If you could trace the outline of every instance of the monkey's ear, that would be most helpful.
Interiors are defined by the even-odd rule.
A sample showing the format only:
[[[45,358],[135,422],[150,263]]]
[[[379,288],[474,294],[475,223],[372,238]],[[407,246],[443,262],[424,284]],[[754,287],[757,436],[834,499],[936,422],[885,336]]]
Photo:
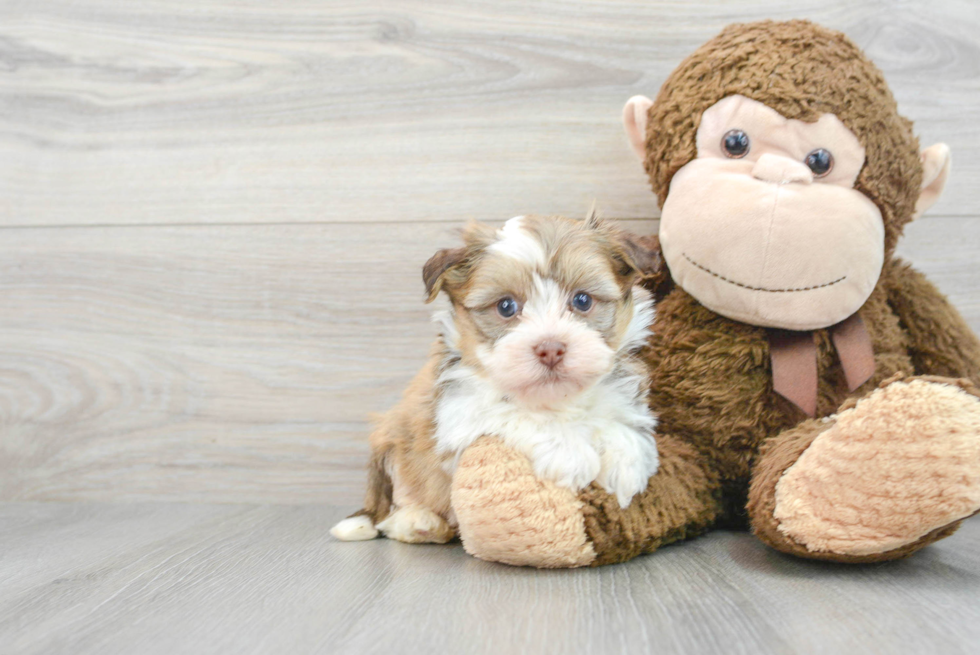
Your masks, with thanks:
[[[940,198],[949,175],[951,167],[951,155],[949,147],[942,142],[925,149],[921,154],[921,159],[923,167],[923,175],[922,188],[916,203],[913,219],[918,218]]]
[[[449,270],[458,265],[464,260],[467,253],[467,247],[459,247],[451,249],[441,249],[427,261],[423,268],[423,280],[425,284],[427,297],[426,303],[433,301],[442,288],[445,275]]]
[[[629,99],[623,109],[623,124],[631,146],[641,161],[645,160],[646,156],[645,148],[648,117],[648,112],[653,103],[648,97],[637,95]]]

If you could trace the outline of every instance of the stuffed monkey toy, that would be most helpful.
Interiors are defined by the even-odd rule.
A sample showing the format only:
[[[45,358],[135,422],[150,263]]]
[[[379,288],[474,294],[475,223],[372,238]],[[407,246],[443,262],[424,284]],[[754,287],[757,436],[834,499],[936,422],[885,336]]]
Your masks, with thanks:
[[[669,272],[650,283],[660,296],[650,342],[642,354],[651,371],[650,407],[658,414],[659,471],[625,509],[594,483],[579,494],[536,479],[526,459],[486,436],[465,451],[453,479],[452,502],[466,551],[487,560],[544,567],[592,566],[623,561],[717,526],[747,525],[766,545],[801,557],[842,562],[876,562],[904,557],[954,532],[962,520],[980,510],[980,350],[980,343],[959,314],[926,278],[893,255],[904,226],[938,199],[950,170],[949,149],[941,144],[920,150],[910,122],[902,117],[880,71],[843,35],[802,20],[732,25],[689,56],[667,79],[655,101],[635,96],[624,108],[625,129],[648,174],[662,210],[659,239]]]

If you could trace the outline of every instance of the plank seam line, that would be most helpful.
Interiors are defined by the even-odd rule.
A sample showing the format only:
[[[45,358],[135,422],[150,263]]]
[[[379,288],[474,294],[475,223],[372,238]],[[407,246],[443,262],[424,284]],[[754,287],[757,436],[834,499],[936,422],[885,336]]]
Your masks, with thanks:
[[[452,226],[461,225],[465,220],[458,219],[440,220],[417,220],[339,221],[229,222],[204,223],[200,222],[186,223],[175,222],[169,223],[108,223],[74,224],[0,225],[0,230],[65,229],[99,229],[118,228],[122,229],[143,228],[202,228],[225,227],[261,227],[280,226],[284,227],[307,226],[408,225],[441,225]],[[962,215],[934,215],[918,219],[927,221],[940,220],[970,220],[980,218],[978,214],[966,214]],[[608,220],[624,222],[658,221],[661,217],[626,217],[604,216]],[[507,219],[483,219],[483,222],[502,223]]]

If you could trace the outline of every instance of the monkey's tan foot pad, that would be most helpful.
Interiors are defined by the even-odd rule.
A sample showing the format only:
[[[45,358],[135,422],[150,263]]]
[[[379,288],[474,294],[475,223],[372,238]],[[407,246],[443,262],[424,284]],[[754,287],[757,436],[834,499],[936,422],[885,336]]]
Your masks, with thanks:
[[[483,436],[463,453],[453,478],[452,491],[452,504],[459,526],[459,533],[466,551],[475,557],[508,564],[549,568],[568,568],[586,566],[595,560],[596,555],[586,533],[583,515],[583,504],[574,492],[538,478],[524,455],[502,444],[498,439]]]
[[[782,533],[811,551],[857,556],[885,553],[905,546],[938,529],[980,510],[980,401],[969,383],[952,381],[941,383],[929,379],[915,378],[885,385],[831,419],[832,427],[820,434],[794,464],[787,469],[776,485],[774,516]]]

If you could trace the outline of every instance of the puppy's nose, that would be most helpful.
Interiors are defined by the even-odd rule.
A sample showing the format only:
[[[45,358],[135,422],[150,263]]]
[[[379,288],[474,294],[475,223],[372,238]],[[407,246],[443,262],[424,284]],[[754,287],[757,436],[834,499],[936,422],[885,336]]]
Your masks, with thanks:
[[[549,368],[554,368],[563,358],[566,351],[566,345],[560,341],[549,340],[541,343],[534,347],[534,351],[540,362]]]

